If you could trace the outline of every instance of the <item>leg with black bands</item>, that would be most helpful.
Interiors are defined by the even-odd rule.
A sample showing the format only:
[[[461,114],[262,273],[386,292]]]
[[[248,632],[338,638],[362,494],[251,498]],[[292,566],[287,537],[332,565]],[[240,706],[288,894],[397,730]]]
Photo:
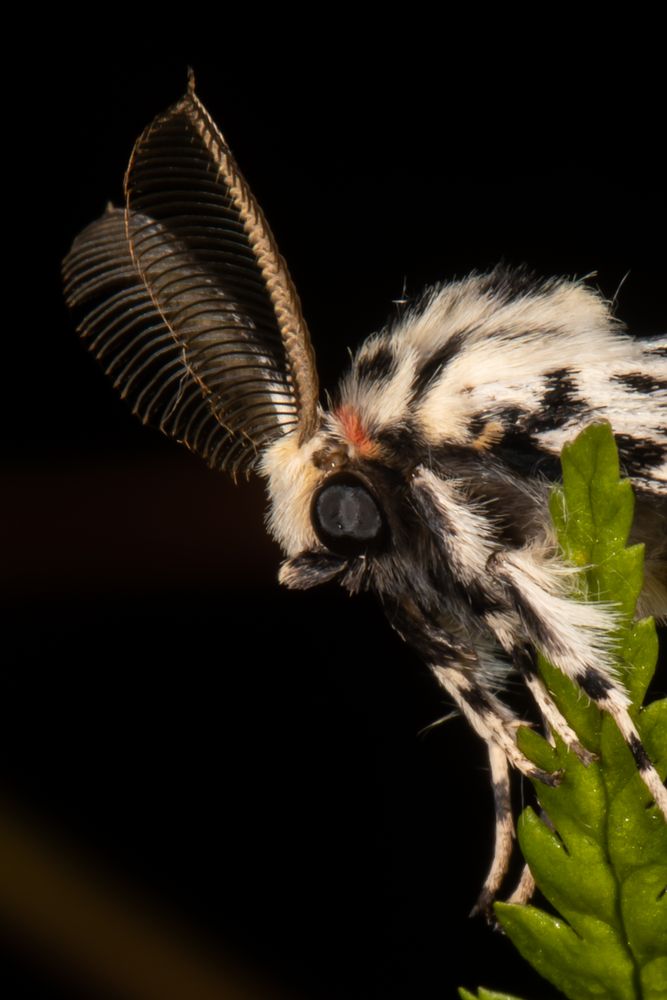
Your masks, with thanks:
[[[577,678],[581,687],[600,709],[612,717],[618,728],[635,761],[637,769],[653,800],[667,821],[667,789],[655,767],[651,761],[627,708],[627,697],[623,694],[619,699],[617,688],[603,675],[598,675],[589,670],[581,677]]]
[[[516,731],[523,724],[484,684],[480,675],[454,665],[446,666],[431,664],[433,672],[474,730],[490,745],[495,745],[504,753],[510,765],[529,778],[554,786],[561,781],[561,772],[550,773],[539,768],[520,751],[516,742]]]
[[[553,733],[559,736],[569,750],[576,754],[583,764],[587,766],[596,759],[596,755],[584,747],[577,735],[562,715],[552,698],[545,684],[539,675],[532,656],[527,649],[516,650],[513,658],[515,666],[523,678],[540,711],[548,734]]]
[[[495,806],[495,831],[494,854],[490,868],[477,901],[470,915],[482,914],[491,920],[491,907],[508,869],[515,833],[510,794],[510,774],[506,755],[499,747],[491,743],[488,747],[489,759]]]

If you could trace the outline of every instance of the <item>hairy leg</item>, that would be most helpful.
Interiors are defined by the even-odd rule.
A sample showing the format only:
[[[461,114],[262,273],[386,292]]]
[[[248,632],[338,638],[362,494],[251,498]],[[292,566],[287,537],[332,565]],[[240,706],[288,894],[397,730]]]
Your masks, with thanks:
[[[491,918],[491,907],[508,869],[515,833],[510,794],[510,774],[506,754],[496,745],[491,742],[488,746],[489,760],[495,807],[495,829],[494,854],[491,865],[476,903],[470,915],[483,914],[489,921]]]

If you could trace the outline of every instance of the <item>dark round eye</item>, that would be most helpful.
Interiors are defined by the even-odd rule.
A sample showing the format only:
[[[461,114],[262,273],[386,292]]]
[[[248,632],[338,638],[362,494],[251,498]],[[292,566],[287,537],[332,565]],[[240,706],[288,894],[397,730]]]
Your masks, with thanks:
[[[337,554],[348,555],[360,554],[368,549],[377,547],[385,535],[385,522],[382,512],[370,490],[360,478],[350,473],[340,473],[329,478],[314,496],[311,514],[314,527],[320,541],[331,551]]]

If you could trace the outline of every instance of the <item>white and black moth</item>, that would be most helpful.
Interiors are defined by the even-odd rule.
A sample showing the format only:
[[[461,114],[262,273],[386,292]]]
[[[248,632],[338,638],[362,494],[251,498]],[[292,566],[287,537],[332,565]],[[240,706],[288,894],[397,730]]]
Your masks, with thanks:
[[[142,132],[125,173],[125,208],[111,208],[79,235],[63,265],[67,302],[81,314],[79,330],[136,414],[197,452],[214,468],[258,473],[268,482],[270,531],[286,553],[279,580],[290,588],[308,588],[336,578],[349,592],[375,591],[392,626],[417,650],[461,713],[487,744],[496,808],[496,850],[478,905],[487,909],[506,872],[513,834],[508,767],[551,784],[559,779],[536,768],[516,747],[518,718],[498,696],[511,672],[520,674],[533,695],[545,724],[587,762],[591,756],[559,713],[534,666],[538,649],[617,722],[657,806],[667,818],[667,793],[627,712],[628,698],[617,677],[609,636],[615,622],[612,609],[571,598],[575,572],[560,557],[546,505],[562,446],[588,423],[606,418],[614,429],[624,471],[633,481],[637,502],[632,541],[647,543],[646,582],[638,611],[667,618],[667,339],[637,340],[628,336],[598,293],[578,280],[536,280],[525,272],[500,268],[430,289],[394,323],[361,344],[328,410],[320,406],[314,355],[296,291],[261,210],[241,175],[223,137],[196,95],[192,78],[185,96]]]

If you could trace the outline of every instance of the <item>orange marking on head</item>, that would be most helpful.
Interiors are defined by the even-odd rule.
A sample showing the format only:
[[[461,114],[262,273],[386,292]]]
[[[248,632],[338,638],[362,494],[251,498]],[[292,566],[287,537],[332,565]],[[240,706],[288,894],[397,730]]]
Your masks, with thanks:
[[[345,437],[362,457],[371,457],[377,449],[377,443],[370,439],[364,427],[357,411],[350,406],[341,406],[336,411],[336,416],[342,428]]]

